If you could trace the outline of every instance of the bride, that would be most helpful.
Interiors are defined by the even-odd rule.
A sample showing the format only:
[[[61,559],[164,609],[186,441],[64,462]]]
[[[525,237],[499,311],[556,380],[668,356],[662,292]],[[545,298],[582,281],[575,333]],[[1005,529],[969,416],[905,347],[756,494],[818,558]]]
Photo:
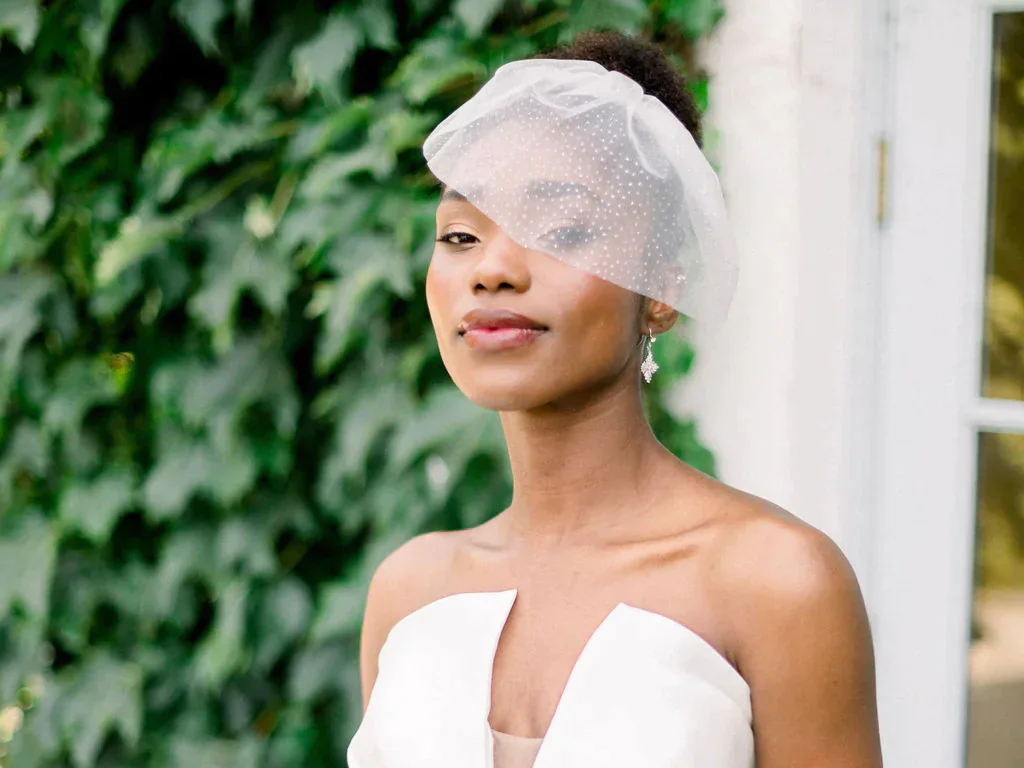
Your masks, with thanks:
[[[771,503],[718,482],[682,462],[659,443],[645,420],[640,390],[656,371],[655,339],[684,315],[692,322],[720,323],[736,281],[735,263],[718,181],[700,150],[699,112],[680,77],[657,46],[614,33],[586,33],[567,46],[501,67],[479,92],[438,126],[423,146],[428,165],[444,187],[436,212],[437,242],[427,276],[427,302],[443,360],[455,384],[471,401],[500,413],[515,485],[511,505],[477,528],[419,535],[390,554],[378,568],[369,587],[362,636],[363,719],[347,751],[350,768],[875,768],[881,765],[870,630],[856,579],[844,556],[827,537]]]

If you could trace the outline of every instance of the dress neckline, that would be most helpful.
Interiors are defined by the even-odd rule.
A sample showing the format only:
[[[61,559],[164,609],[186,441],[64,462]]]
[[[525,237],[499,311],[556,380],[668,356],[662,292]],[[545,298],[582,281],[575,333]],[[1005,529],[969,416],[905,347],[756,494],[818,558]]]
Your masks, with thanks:
[[[491,732],[502,739],[513,740],[526,743],[540,744],[543,740],[543,737],[529,737],[506,733],[507,732],[500,731],[491,727]]]
[[[717,678],[721,681],[723,692],[731,698],[750,721],[750,689],[748,683],[724,656],[711,644],[692,629],[666,615],[619,600],[590,634],[575,661],[557,702],[546,732],[540,737],[512,737],[517,738],[532,738],[540,744],[533,768],[543,768],[549,744],[558,742],[558,735],[568,702],[572,698],[581,669],[607,633],[611,632],[617,623],[631,617],[655,625],[658,629],[668,631],[705,660],[707,664],[718,669]],[[518,595],[516,587],[503,590],[491,590],[453,593],[433,600],[407,614],[396,622],[389,631],[385,641],[401,626],[423,612],[460,599],[501,600],[505,604],[497,609],[489,650],[485,657],[486,669],[482,671],[484,684],[482,693],[485,698],[480,713],[489,751],[493,751],[495,730],[489,724],[494,663],[498,645]]]
[[[514,589],[454,593],[432,600],[398,620],[388,632],[379,654],[379,674],[365,714],[375,725],[361,728],[362,740],[357,745],[366,761],[359,768],[382,768],[383,764],[404,765],[402,750],[417,749],[438,757],[430,766],[476,766],[494,768],[495,750],[530,753],[534,756],[531,768],[588,768],[629,764],[641,744],[652,768],[674,765],[685,752],[709,768],[751,768],[753,723],[750,689],[740,674],[715,648],[688,627],[667,616],[619,600],[591,633],[571,669],[544,735],[504,739],[489,723],[495,653],[519,591]],[[437,715],[422,720],[424,709],[439,708]],[[596,738],[580,739],[589,732]]]
[[[750,695],[749,684],[721,652],[694,630],[679,621],[659,612],[633,605],[624,601],[618,601],[606,615],[591,634],[584,646],[584,651],[591,639],[611,618],[616,612],[631,611],[646,616],[663,623],[673,631],[678,632],[703,649],[709,659],[714,659],[713,663],[724,671],[727,676],[732,678],[738,691],[748,698]],[[458,598],[491,596],[508,598],[509,602],[495,642],[495,655],[499,640],[517,597],[518,591],[515,587],[501,590],[464,591],[452,593],[432,600],[404,615],[390,629],[384,641],[400,626],[409,621],[419,614],[438,605]]]

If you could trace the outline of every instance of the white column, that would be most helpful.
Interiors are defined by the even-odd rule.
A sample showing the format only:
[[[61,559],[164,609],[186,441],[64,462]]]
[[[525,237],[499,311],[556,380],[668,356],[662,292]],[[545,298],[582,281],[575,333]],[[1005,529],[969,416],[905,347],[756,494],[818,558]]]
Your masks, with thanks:
[[[696,370],[678,394],[679,409],[697,415],[701,436],[716,455],[724,481],[778,503],[831,535],[843,547],[866,583],[872,518],[870,443],[874,424],[873,403],[876,271],[876,149],[884,114],[884,6],[882,0],[726,0],[726,17],[705,50],[705,62],[712,76],[709,151],[720,173],[741,256],[739,287],[726,325],[714,335],[699,338]]]
[[[711,337],[698,338],[697,367],[680,395],[681,407],[697,415],[701,436],[715,454],[723,480],[790,508],[795,501],[792,417],[793,413],[796,305],[799,288],[800,210],[799,202],[800,0],[727,0],[725,16],[704,56],[712,78],[707,150],[719,170],[741,258],[739,284],[727,323]]]

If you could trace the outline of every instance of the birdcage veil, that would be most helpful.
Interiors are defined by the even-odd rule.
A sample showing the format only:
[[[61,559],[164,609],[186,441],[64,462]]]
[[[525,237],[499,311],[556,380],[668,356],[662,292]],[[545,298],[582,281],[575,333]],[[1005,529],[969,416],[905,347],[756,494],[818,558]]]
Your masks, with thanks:
[[[429,168],[446,186],[456,190],[524,247],[539,250],[633,292],[664,302],[701,325],[718,325],[724,320],[735,289],[738,263],[718,178],[689,131],[661,101],[649,95],[633,79],[588,60],[530,59],[503,64],[475,95],[441,122],[427,138],[422,149]]]

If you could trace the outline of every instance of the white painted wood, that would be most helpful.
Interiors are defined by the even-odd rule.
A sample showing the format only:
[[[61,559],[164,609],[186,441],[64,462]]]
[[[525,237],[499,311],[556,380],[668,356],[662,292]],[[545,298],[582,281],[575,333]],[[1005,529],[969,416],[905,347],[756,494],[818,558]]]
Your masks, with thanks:
[[[1000,432],[1024,433],[1024,402],[1003,400],[989,400],[979,399],[970,406],[969,416],[971,423],[981,431]]]
[[[720,167],[721,180],[740,253],[740,279],[727,323],[710,337],[699,337],[696,368],[677,398],[679,412],[697,413],[702,437],[715,453],[724,480],[789,508],[794,502],[792,415],[796,406],[793,393],[796,309],[799,288],[800,212],[799,208],[800,0],[726,0],[726,14],[703,58],[713,75],[707,150]]]
[[[885,50],[883,0],[726,0],[726,18],[703,56],[712,76],[709,151],[718,164],[741,254],[740,284],[727,325],[711,337],[699,338],[696,370],[679,393],[677,411],[697,414],[702,437],[714,451],[724,480],[776,502],[830,534],[845,550],[865,585],[870,578],[871,456],[874,448],[872,367],[876,334],[875,147],[884,111],[879,63]]]
[[[727,20],[704,55],[713,76],[710,150],[722,169],[722,179],[742,255],[740,287],[730,320],[716,336],[699,340],[697,370],[678,395],[677,410],[697,414],[702,436],[716,453],[724,480],[783,505],[836,538],[856,568],[866,596],[875,636],[886,768],[963,768],[969,611],[974,537],[977,431],[1024,431],[1024,405],[983,400],[978,396],[983,315],[992,13],[1024,9],[1023,0],[726,0]],[[880,229],[875,220],[877,140],[890,140],[888,219]]]
[[[883,745],[887,766],[963,768],[966,725],[966,693],[975,514],[977,429],[1019,426],[1023,421],[1020,407],[983,401],[978,397],[984,298],[993,5],[975,0],[893,0],[895,28],[891,75],[894,88],[891,113],[892,161],[891,223],[883,245],[882,308],[879,391],[878,504],[874,566],[874,609]]]

